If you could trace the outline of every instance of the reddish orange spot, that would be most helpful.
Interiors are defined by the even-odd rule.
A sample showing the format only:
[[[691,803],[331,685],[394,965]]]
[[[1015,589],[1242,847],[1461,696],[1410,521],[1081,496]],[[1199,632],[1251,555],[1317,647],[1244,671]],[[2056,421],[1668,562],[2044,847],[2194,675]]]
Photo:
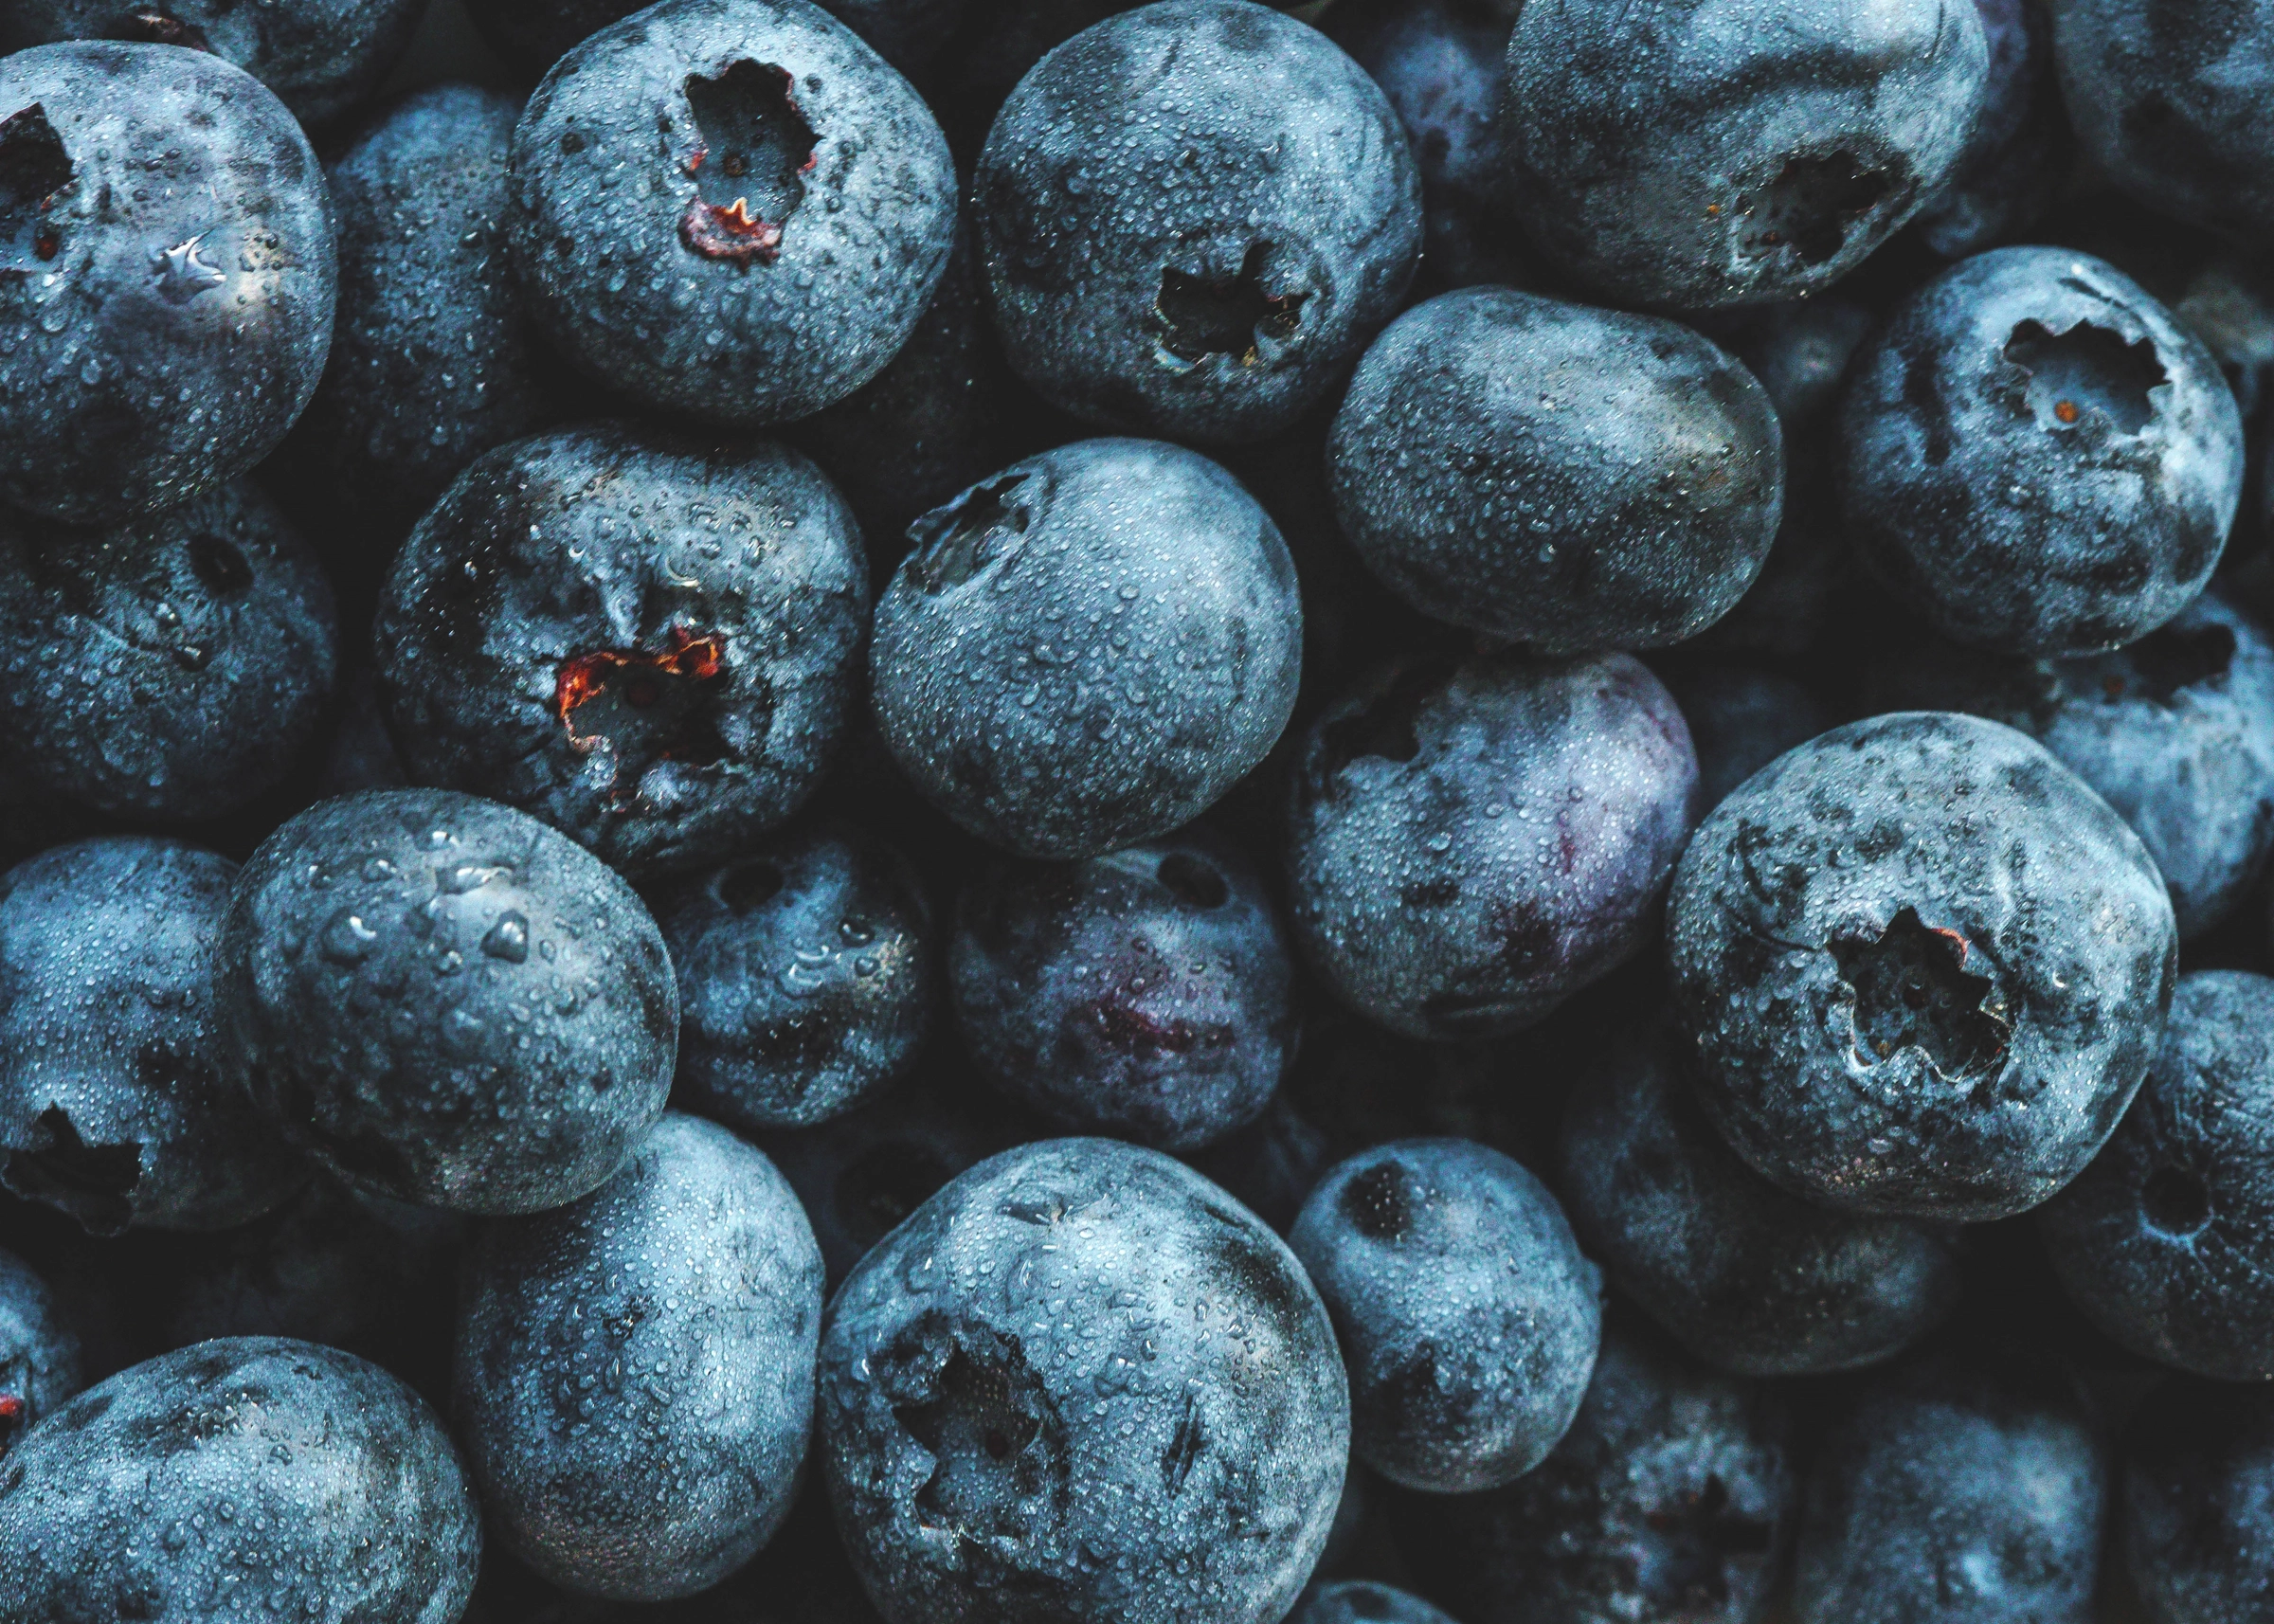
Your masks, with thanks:
[[[0,1395],[0,1422],[12,1422],[20,1419],[26,1412],[27,1402],[21,1397],[14,1394]]]
[[[2079,406],[2072,401],[2063,399],[2055,402],[2053,408],[2055,417],[2065,424],[2072,424],[2079,421],[2081,414]]]
[[[1947,928],[1928,927],[1932,933],[1942,938],[1955,946],[1957,962],[1962,966],[1970,951],[1970,944],[1967,937],[1960,931]]]
[[[52,225],[44,225],[36,230],[33,241],[34,251],[41,261],[52,261],[60,250],[60,233]]]
[[[574,711],[621,677],[621,696],[626,704],[642,709],[655,705],[661,696],[660,676],[701,681],[718,675],[723,666],[724,639],[715,633],[697,636],[684,627],[673,626],[667,635],[668,649],[659,654],[632,650],[602,650],[571,658],[560,666],[556,679],[555,709],[573,744],[587,748],[595,740],[577,733],[573,717]]]
[[[739,197],[724,208],[695,199],[681,221],[680,234],[686,246],[706,257],[746,265],[753,262],[769,265],[775,260],[784,233],[784,225],[753,217],[749,211],[747,199]]]

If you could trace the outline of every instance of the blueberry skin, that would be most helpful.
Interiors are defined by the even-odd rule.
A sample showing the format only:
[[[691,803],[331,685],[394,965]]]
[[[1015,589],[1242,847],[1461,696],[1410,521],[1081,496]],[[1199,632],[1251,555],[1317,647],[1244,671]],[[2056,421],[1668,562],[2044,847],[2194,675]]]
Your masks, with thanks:
[[[1197,829],[1074,865],[993,862],[967,879],[960,894],[949,964],[957,1022],[974,1061],[997,1085],[1067,1131],[1109,1135],[1180,1153],[1212,1143],[1261,1114],[1292,1059],[1297,1031],[1291,949],[1256,872],[1227,841]]]
[[[973,183],[974,208],[999,329],[1011,365],[1049,402],[1097,426],[1205,442],[1253,442],[1285,429],[1326,394],[1375,330],[1394,314],[1416,269],[1423,225],[1419,180],[1396,114],[1373,80],[1320,32],[1249,0],[1164,0],[1099,22],[1051,52],[1013,91],[991,129]]]
[[[533,78],[543,74],[573,46],[598,30],[642,9],[640,0],[466,0],[466,13],[493,50]],[[835,15],[902,73],[911,73],[959,22],[969,0],[822,0],[822,9]]]
[[[2084,1173],[2037,1212],[2037,1226],[2064,1288],[2099,1327],[2130,1350],[2196,1374],[2226,1380],[2261,1381],[2274,1375],[2274,1127],[2265,1118],[2263,1094],[2274,1074],[2274,981],[2243,971],[2193,972],[2181,980],[2149,1075],[2112,1139]]]
[[[0,1182],[15,1195],[68,1212],[90,1234],[114,1236],[132,1227],[207,1232],[241,1224],[278,1204],[306,1175],[306,1167],[244,1097],[220,1001],[220,936],[238,867],[220,856],[167,839],[116,835],[53,847],[0,875]]]
[[[665,0],[587,39],[553,65],[528,103],[513,140],[511,242],[523,290],[541,324],[586,370],[645,406],[732,424],[771,424],[806,416],[853,392],[889,362],[923,316],[948,258],[955,213],[955,175],[943,135],[913,90],[849,29],[805,0]]]
[[[1300,671],[1302,610],[1292,559],[1273,521],[1232,477],[1201,456],[1160,442],[1092,439],[1017,462],[917,522],[912,550],[877,603],[872,659],[872,698],[877,728],[899,768],[948,816],[979,838],[1026,857],[1073,860],[1165,835],[1194,819],[1266,755],[1291,715]]]
[[[2033,226],[2060,187],[2074,154],[2054,70],[2050,8],[2046,0],[1974,0],[1988,47],[1988,69],[1980,116],[1945,188],[1917,217],[1920,234],[1933,252],[1954,259],[1983,250]]]
[[[1698,769],[1681,713],[1654,676],[1628,656],[1562,662],[1530,661],[1507,656],[1402,659],[1378,670],[1311,724],[1292,783],[1288,856],[1292,924],[1307,957],[1339,999],[1407,1037],[1443,1040],[1500,1036],[1525,1027],[1637,951],[1652,930],[1651,911],[1691,829]]]
[[[2106,654],[2066,659],[2019,660],[1928,644],[1867,682],[1879,709],[1944,709],[1982,715],[2030,734],[2108,803],[2139,835],[2167,883],[2181,940],[2198,937],[2232,911],[2261,873],[2274,838],[2274,646],[2256,623],[2211,591],[2144,639]]]
[[[190,498],[169,512],[96,531],[0,513],[0,678],[11,699],[0,712],[0,744],[23,794],[64,813],[76,832],[92,817],[167,824],[215,817],[246,806],[282,782],[325,718],[336,680],[338,630],[333,591],[314,552],[252,481],[238,481]]]
[[[34,1271],[13,1254],[0,1248],[0,1460],[27,1428],[66,1401],[83,1386],[83,1363],[80,1341],[64,1318],[51,1290]]]
[[[2125,1430],[2122,1488],[2122,1561],[2153,1624],[2216,1624],[2258,1616],[2274,1589],[2274,1546],[2265,1538],[2266,1509],[2274,1495],[2274,1395],[2264,1388],[2175,1379],[2149,1395]]]
[[[326,171],[338,223],[340,275],[338,317],[324,377],[286,448],[297,475],[321,482],[329,510],[383,523],[390,543],[426,510],[472,458],[560,417],[558,382],[545,368],[505,246],[510,140],[522,103],[515,96],[449,82],[422,90],[388,109]]]
[[[1526,280],[1526,254],[1502,195],[1504,161],[1500,150],[1499,117],[1510,19],[1473,0],[1343,0],[1324,17],[1326,31],[1379,83],[1399,118],[1422,181],[1424,265],[1430,276],[1449,286],[1521,282]]]
[[[628,424],[601,423],[516,442],[478,458],[410,535],[383,591],[374,635],[381,695],[392,736],[413,779],[498,800],[546,821],[635,877],[696,867],[730,856],[799,808],[836,752],[855,702],[868,602],[858,532],[841,497],[804,458],[770,442],[723,443]]]
[[[302,124],[312,128],[334,121],[370,96],[407,46],[423,10],[417,0],[325,0],[289,5],[240,5],[237,0],[163,0],[163,4],[137,6],[115,0],[16,0],[0,23],[0,54],[65,40],[113,40],[182,46],[210,53],[250,74],[274,93]]]
[[[715,1125],[674,1112],[665,1116],[622,1171],[600,1190],[563,1209],[484,1224],[462,1270],[453,1409],[484,1505],[506,1543],[548,1579],[584,1593],[626,1601],[659,1601],[707,1589],[755,1555],[788,1511],[813,1421],[814,1359],[822,1308],[821,1254],[792,1190],[763,1154]]]
[[[1951,713],[1889,713],[1836,729],[1778,759],[1721,803],[1697,832],[1674,877],[1666,928],[1677,1017],[1697,1047],[1699,1099],[1716,1127],[1753,1168],[1813,1203],[1861,1213],[1972,1223],[2012,1215],[2041,1202],[2081,1171],[2114,1128],[2146,1071],[2175,981],[2176,939],[2167,891],[2142,845],[2110,808],[2040,746],[2006,727]]]
[[[1363,1152],[1328,1170],[1305,1203],[1288,1238],[1327,1305],[1350,1377],[1353,1455],[1395,1483],[1434,1493],[1467,1493],[1506,1485],[1540,1464],[1571,1426],[1585,1394],[1602,1334],[1602,1272],[1583,1256],[1559,1204],[1538,1179],[1504,1154],[1470,1140],[1407,1139]]]
[[[1286,1624],[1455,1624],[1450,1616],[1416,1596],[1389,1585],[1366,1580],[1347,1580],[1312,1587],[1290,1616]]]
[[[1835,1212],[1803,1202],[1762,1179],[1725,1146],[1693,1099],[1679,1040],[1664,1022],[1614,1037],[1566,1101],[1558,1150],[1559,1188],[1580,1242],[1625,1295],[1696,1358],[1735,1374],[1761,1377],[1811,1375],[1859,1368],[1890,1358],[1932,1330],[1956,1308],[1961,1284],[1953,1238],[1917,1222]]]
[[[1988,51],[1976,8],[1913,0],[1859,9],[1842,0],[1810,0],[1780,8],[1771,28],[1749,0],[1653,0],[1642,6],[1525,9],[1518,14],[1508,47],[1503,132],[1515,207],[1536,248],[1564,272],[1616,302],[1693,310],[1799,298],[1820,291],[1856,267],[1942,187],[1963,151],[1987,85]]]
[[[244,868],[222,929],[223,1002],[247,1067],[255,1104],[321,1164],[363,1191],[473,1214],[520,1214],[560,1206],[611,1179],[663,1111],[672,1074],[679,1009],[662,937],[638,897],[611,869],[548,827],[508,808],[444,790],[370,791],[314,805],[273,833]]]
[[[1932,1366],[1889,1378],[1867,1393],[1826,1441],[1811,1473],[1795,1563],[1793,1612],[1801,1624],[2090,1624],[2109,1462],[2089,1422],[2071,1398],[1969,1370]]]
[[[20,1440],[0,1473],[0,1546],[17,1555],[0,1569],[0,1615],[10,1618],[236,1620],[261,1604],[311,1624],[456,1624],[473,1589],[481,1545],[480,1507],[442,1424],[408,1387],[374,1365],[334,1349],[281,1338],[238,1338],[201,1343],[137,1364],[81,1395]]]
[[[1700,335],[1669,320],[1576,305],[1502,288],[1470,288],[1442,296],[1402,316],[1366,351],[1327,439],[1327,463],[1338,520],[1370,570],[1420,613],[1552,654],[1665,646],[1694,635],[1733,607],[1758,575],[1778,528],[1784,475],[1781,431],[1771,400],[1742,365]]]
[[[2242,423],[2211,355],[2139,285],[2105,262],[2056,247],[2012,247],[1965,260],[1904,301],[1854,363],[1841,419],[1844,508],[1859,561],[1944,635],[1968,644],[2025,655],[2084,655],[2129,642],[2169,620],[2208,583],[2236,514],[2243,474]]]
[[[1766,1388],[1706,1371],[1651,1338],[1614,1326],[1606,1336],[1579,1418],[1539,1468],[1503,1488],[1462,1496],[1403,1495],[1392,1505],[1399,1545],[1423,1591],[1459,1618],[1517,1624],[1753,1624],[1763,1617],[1798,1510],[1782,1408]]]
[[[930,911],[914,870],[899,853],[850,825],[828,825],[773,840],[656,896],[658,919],[676,969],[680,1000],[680,1032],[676,1089],[682,1104],[743,1130],[811,1126],[839,1115],[907,1074],[920,1051],[937,998]]]
[[[299,125],[265,87],[218,57],[171,45],[71,43],[30,47],[0,63],[0,322],[19,339],[0,361],[0,500],[47,517],[101,525],[174,506],[246,472],[281,441],[317,385],[329,342],[336,293],[334,238],[322,173]]]
[[[2201,0],[2159,0],[2155,6],[2084,0],[2054,7],[2054,45],[2063,95],[2082,148],[2117,188],[2156,211],[2246,241],[2274,239],[2274,12],[2263,0],[2213,5]]]
[[[1129,1624],[1270,1624],[1289,1612],[1325,1545],[1341,1493],[1349,1442],[1349,1397],[1326,1312],[1295,1258],[1259,1221],[1204,1180],[1161,1154],[1110,1141],[1075,1139],[1032,1143],[975,1165],[933,1197],[857,1266],[832,1302],[821,1339],[820,1442],[839,1529],[873,1600],[892,1624],[934,1624],[979,1615],[1004,1624],[1106,1615]]]
[[[1827,730],[1833,717],[1821,696],[1801,683],[1767,669],[1732,663],[1697,663],[1669,668],[1663,677],[1685,717],[1699,762],[1699,804],[1708,810],[1777,756]]]

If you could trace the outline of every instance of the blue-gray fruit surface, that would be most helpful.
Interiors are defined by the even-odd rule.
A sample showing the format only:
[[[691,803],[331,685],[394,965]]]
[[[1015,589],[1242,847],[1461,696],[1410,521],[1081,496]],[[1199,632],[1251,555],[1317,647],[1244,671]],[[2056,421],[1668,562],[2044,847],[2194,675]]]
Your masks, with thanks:
[[[550,1212],[489,1221],[478,1231],[464,1266],[454,1388],[454,1414],[489,1517],[506,1543],[541,1575],[578,1593],[633,1601],[659,1601],[710,1588],[757,1553],[789,1511],[812,1428],[815,1346],[821,1320],[821,1257],[794,1193],[763,1154],[714,1123],[668,1113],[614,1180],[583,1200]]]
[[[338,1176],[374,1194],[476,1214],[524,1214],[568,1203],[611,1179],[663,1112],[679,1021],[672,968],[659,932],[636,893],[609,868],[554,830],[509,808],[450,791],[380,790],[316,803],[266,839],[240,875],[223,929],[224,1000],[257,1107],[294,1142]]]
[[[172,506],[244,473],[280,442],[318,384],[330,339],[335,295],[334,235],[322,172],[305,135],[274,94],[219,57],[175,45],[79,42],[35,46],[0,59],[0,322],[11,340],[0,354],[0,501],[71,523],[104,524]]]
[[[2121,1558],[2133,1587],[2157,1624],[2249,1618],[2274,1591],[2274,1551],[2264,1537],[2265,1510],[2274,1494],[2274,1395],[2261,1382],[2243,1387],[2206,1380],[2171,1380],[2150,1395],[2129,1421],[2123,1438]]]
[[[53,1292],[27,1263],[0,1248],[0,1458],[29,1425],[61,1405],[83,1386],[81,1345]]]
[[[873,1599],[891,1624],[942,1624],[978,1616],[1016,1624],[1100,1615],[1138,1624],[1272,1624],[1288,1614],[1324,1548],[1340,1497],[1349,1448],[1349,1397],[1325,1307],[1286,1245],[1216,1186],[1159,1153],[1104,1140],[1074,1139],[1035,1142],[974,1166],[930,1199],[861,1262],[834,1297],[821,1337],[819,1442],[840,1533]]]
[[[481,1546],[480,1507],[442,1424],[412,1391],[381,1368],[334,1349],[280,1338],[241,1338],[200,1343],[137,1364],[79,1396],[24,1436],[0,1464],[0,1617],[12,1619],[196,1622],[286,1616],[312,1624],[457,1624],[472,1592]]]
[[[1721,803],[1699,830],[1676,873],[1668,911],[1669,957],[1678,1019],[1696,1047],[1699,1098],[1717,1128],[1754,1168],[1805,1199],[1849,1211],[1966,1222],[2012,1215],[2040,1203],[2079,1173],[2116,1127],[2152,1059],[2176,976],[2176,937],[2168,893],[2144,848],[2113,810],[2041,747],[2012,729],[1955,713],[1895,713],[1838,728],[1778,759]]]

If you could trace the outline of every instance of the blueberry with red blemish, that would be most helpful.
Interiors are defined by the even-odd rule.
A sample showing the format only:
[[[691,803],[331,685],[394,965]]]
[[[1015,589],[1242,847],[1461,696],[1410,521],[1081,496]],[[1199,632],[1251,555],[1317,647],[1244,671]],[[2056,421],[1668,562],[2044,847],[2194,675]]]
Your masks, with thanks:
[[[1192,830],[1072,865],[996,860],[967,879],[959,897],[950,969],[957,1021],[972,1058],[996,1085],[1067,1131],[1110,1135],[1181,1153],[1211,1144],[1261,1113],[1292,1057],[1296,1036],[1291,950],[1256,872],[1236,849],[1211,833]]]
[[[2265,1507],[2274,1496],[2274,1393],[2262,1382],[2247,1386],[2200,1380],[2170,1380],[2148,1396],[2123,1430],[2121,1538],[2124,1568],[2150,1618],[2182,1624],[2251,1618],[2274,1590],[2274,1546],[2265,1537]]]
[[[872,1599],[892,1624],[1054,1624],[1077,1616],[1130,1624],[1274,1624],[1288,1614],[1324,1550],[1341,1496],[1349,1449],[1349,1396],[1327,1314],[1298,1261],[1262,1223],[1217,1187],[1167,1156],[1115,1141],[1062,1138],[1025,1145],[973,1166],[935,1194],[862,1260],[833,1297],[821,1335],[818,1445],[840,1535]]]
[[[1663,0],[1647,6],[1522,9],[1508,45],[1503,137],[1513,206],[1537,249],[1560,270],[1615,303],[1694,310],[1810,297],[1850,273],[1940,189],[1965,148],[1986,87],[1988,54],[1975,6],[1904,0],[1859,10],[1841,0],[1805,0],[1780,8],[1771,26],[1746,0]]]
[[[169,45],[64,42],[0,57],[0,326],[10,337],[0,365],[0,500],[45,517],[101,525],[171,507],[243,475],[279,444],[317,386],[329,344],[336,292],[334,237],[321,170],[304,134],[267,88],[217,56]]]
[[[180,46],[210,53],[244,70],[273,92],[300,122],[312,129],[337,121],[370,98],[408,45],[423,9],[417,0],[317,0],[285,7],[239,4],[239,0],[16,0],[0,18],[0,54],[40,45],[70,40],[109,40]]]
[[[989,842],[1031,858],[1078,859],[1159,837],[1196,819],[1268,753],[1292,713],[1300,670],[1302,610],[1293,561],[1275,524],[1256,500],[1216,462],[1166,442],[1111,439],[1075,442],[1011,465],[916,521],[911,550],[877,604],[870,694],[878,731],[903,773],[951,820]]]
[[[1858,1368],[1888,1360],[1930,1332],[1958,1306],[1959,1256],[1951,1236],[1920,1222],[1839,1212],[1806,1202],[1762,1179],[1729,1149],[1696,1105],[1683,1043],[1663,1018],[1614,1037],[1587,1068],[1565,1103],[1558,1151],[1558,1187],[1580,1242],[1624,1294],[1690,1354],[1720,1369],[1755,1377],[1811,1375]]]
[[[853,825],[824,824],[751,847],[722,866],[688,876],[652,898],[677,976],[682,1021],[675,1089],[682,1105],[746,1131],[810,1127],[850,1110],[906,1074],[920,1054],[937,995],[929,906],[917,875],[899,851]]]
[[[255,1106],[334,1174],[372,1194],[474,1214],[519,1214],[558,1206],[598,1188],[624,1164],[665,1109],[679,1016],[671,965],[660,934],[638,895],[609,867],[554,830],[510,808],[450,791],[377,790],[316,804],[275,831],[244,866],[222,928],[222,1002]]]
[[[1389,1507],[1399,1547],[1423,1592],[1460,1618],[1537,1624],[1615,1619],[1641,1624],[1754,1624],[1765,1615],[1800,1509],[1786,1413],[1769,1386],[1710,1372],[1646,1331],[1615,1323],[1607,1332],[1578,1417],[1552,1453],[1534,1471],[1499,1489],[1461,1495],[1400,1493]]]
[[[1971,645],[2037,657],[2096,653],[2135,641],[2170,620],[2208,584],[2236,514],[2244,473],[2242,425],[2234,399],[2210,352],[2139,285],[2106,262],[2059,247],[2012,247],[1968,259],[1910,297],[1854,362],[1841,419],[1843,501],[1858,561],[1945,636]]]
[[[1838,728],[1780,757],[1723,801],[1699,830],[1678,868],[1668,911],[1669,959],[1678,1019],[1696,1047],[1698,1097],[1714,1124],[1753,1168],[1808,1200],[1853,1212],[1964,1222],[2006,1217],[2040,1203],[2079,1173],[2114,1129],[2148,1069],[2175,981],[2176,935],[2166,886],[2139,839],[2111,808],[2041,747],[2014,730],[1955,713],[1898,713]]]
[[[77,1393],[82,1385],[81,1345],[49,1287],[26,1262],[0,1248],[0,1459],[30,1425],[54,1410]]]
[[[91,1235],[115,1236],[132,1228],[209,1232],[241,1224],[281,1202],[307,1175],[306,1165],[243,1096],[222,1001],[220,938],[238,867],[217,854],[170,839],[117,835],[52,847],[0,875],[0,1183],[16,1196],[65,1212]]]
[[[867,613],[867,573],[857,528],[840,496],[804,458],[769,442],[722,442],[623,424],[597,424],[514,442],[476,460],[411,534],[385,589],[375,627],[379,686],[391,734],[411,777],[510,803],[558,827],[629,875],[646,876],[719,861],[799,809],[835,755],[855,702]]]
[[[1785,485],[1781,431],[1769,396],[1737,360],[1686,327],[1654,317],[1591,308],[1502,288],[1468,288],[1442,296],[1400,316],[1364,353],[1327,439],[1327,468],[1340,527],[1377,577],[1420,613],[1547,654],[1661,647],[1694,636],[1734,606],[1759,574],[1778,531]]]
[[[466,1609],[480,1561],[482,1511],[443,1424],[410,1388],[379,1367],[339,1350],[277,1337],[207,1341],[136,1364],[78,1396],[16,1442],[0,1475],[0,1617],[205,1621],[243,1615],[244,1603],[315,1624],[385,1618],[394,1624],[455,1624]]]
[[[9,765],[10,791],[74,833],[107,823],[173,826],[238,812],[283,784],[328,717],[339,653],[334,595],[315,552],[251,480],[239,480],[159,514],[98,531],[0,513],[0,682],[10,697],[0,709],[0,749]]]
[[[1324,34],[1249,0],[1162,0],[1096,23],[1051,52],[1020,83],[997,117],[973,177],[974,208],[997,319],[1010,364],[1052,404],[1099,427],[1205,442],[1253,442],[1285,429],[1326,395],[1374,332],[1394,314],[1416,268],[1421,235],[1420,186],[1402,128],[1382,91]]]
[[[1502,655],[1466,659],[1407,656],[1376,671],[1313,722],[1293,774],[1289,855],[1291,916],[1304,952],[1338,998],[1406,1036],[1441,1039],[1486,1037],[1520,1030],[1639,950],[1651,933],[1653,909],[1692,826],[1698,770],[1687,731],[1670,695],[1643,665],[1623,654],[1557,663]]]
[[[2214,591],[2208,591],[2146,637],[2105,654],[2032,661],[1927,641],[1866,677],[1869,710],[1933,709],[1969,712],[2017,729],[2037,739],[2118,811],[2139,836],[2170,891],[2181,939],[2197,939],[2232,912],[2258,880],[2274,839],[2274,646],[2259,625]]]
[[[2274,981],[2248,972],[2200,971],[2182,978],[2149,1076],[2113,1138],[2084,1171],[2035,1214],[2048,1254],[2068,1293],[2102,1330],[2132,1351],[2200,1375],[2231,1381],[2263,1381],[2274,1376],[2274,1128],[2265,1107],[2274,1082]]]
[[[1963,1624],[2087,1624],[2093,1617],[2109,1460],[2095,1427],[2057,1374],[1943,1360],[1894,1373],[1862,1392],[1826,1437],[1811,1471],[1795,1561],[1792,1605],[1798,1619],[1898,1624],[1930,1618]]]
[[[504,1542],[546,1579],[580,1593],[625,1601],[664,1601],[713,1586],[755,1555],[788,1513],[812,1430],[815,1350],[822,1311],[821,1254],[794,1194],[764,1154],[715,1124],[672,1112],[606,1185],[560,1210],[488,1221],[475,1237],[463,1270],[452,1408],[486,1512]]]
[[[733,424],[777,424],[806,416],[855,391],[889,362],[920,320],[946,264],[955,216],[955,177],[944,138],[915,91],[839,21],[800,0],[668,0],[589,36],[554,64],[527,104],[513,140],[511,243],[522,287],[540,324],[589,372],[649,408]]]
[[[1583,1255],[1555,1196],[1521,1164],[1484,1145],[1462,1139],[1413,1139],[1364,1151],[1327,1171],[1306,1202],[1289,1236],[1332,1315],[1352,1388],[1352,1453],[1368,1467],[1406,1488],[1442,1494],[1471,1493],[1508,1484],[1539,1465],[1572,1425],[1588,1387],[1602,1334],[1602,1272]]]
[[[2063,99],[2084,152],[2119,189],[2154,211],[2231,237],[2262,243],[2274,231],[2274,124],[2265,112],[2274,92],[2274,40],[2262,7],[2194,0],[2160,0],[2153,6],[2083,0],[2054,7],[2053,43]]]

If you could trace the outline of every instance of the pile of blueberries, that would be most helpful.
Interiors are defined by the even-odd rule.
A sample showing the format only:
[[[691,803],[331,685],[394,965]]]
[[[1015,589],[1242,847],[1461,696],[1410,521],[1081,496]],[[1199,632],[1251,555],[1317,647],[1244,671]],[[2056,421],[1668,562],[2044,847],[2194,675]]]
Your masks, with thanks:
[[[2267,1624],[2274,1612],[2274,0],[0,0],[0,1622],[41,1624]]]

